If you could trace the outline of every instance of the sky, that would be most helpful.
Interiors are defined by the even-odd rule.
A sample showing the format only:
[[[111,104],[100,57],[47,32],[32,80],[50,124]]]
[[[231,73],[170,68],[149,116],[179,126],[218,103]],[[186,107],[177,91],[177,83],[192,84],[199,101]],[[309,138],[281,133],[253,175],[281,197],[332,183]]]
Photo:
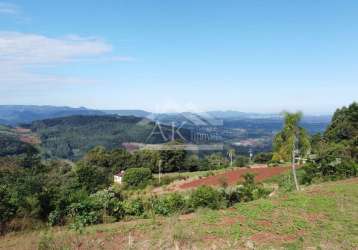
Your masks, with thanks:
[[[358,100],[358,1],[335,0],[270,0],[231,1],[197,0],[164,1],[148,0],[108,1],[80,0],[44,1],[40,0],[0,1],[0,104],[49,105],[111,109],[143,109],[156,112],[224,110],[267,113],[299,110],[311,114],[328,114],[342,106]]]

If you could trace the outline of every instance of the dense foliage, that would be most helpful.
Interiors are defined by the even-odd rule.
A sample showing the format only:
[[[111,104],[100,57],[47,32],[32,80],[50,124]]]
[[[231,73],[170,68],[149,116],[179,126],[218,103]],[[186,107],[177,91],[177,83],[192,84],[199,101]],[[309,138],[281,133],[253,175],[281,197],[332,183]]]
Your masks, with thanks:
[[[0,125],[0,157],[7,156],[19,155],[37,151],[37,149],[32,145],[28,143],[21,141],[18,135],[9,127]]]
[[[324,134],[324,138],[327,142],[332,143],[340,144],[344,145],[346,151],[350,156],[350,157],[356,161],[358,161],[358,104],[355,102],[348,107],[344,107],[339,109],[335,112],[331,123],[327,129]]]
[[[357,103],[353,103],[348,107],[344,107],[336,111],[332,119],[332,121],[323,135],[318,134],[312,137],[311,141],[313,156],[304,167],[305,173],[303,180],[306,184],[316,180],[337,179],[345,178],[353,176],[357,176],[358,172],[358,143],[358,107]]]
[[[126,171],[123,177],[123,182],[128,185],[132,187],[138,187],[138,186],[147,184],[152,178],[152,173],[150,169],[148,168],[131,168]]]
[[[299,123],[302,118],[302,113],[285,113],[284,125],[283,129],[278,133],[276,135],[273,142],[273,148],[274,152],[272,158],[273,161],[280,161],[284,162],[287,161],[291,161],[292,157],[292,153],[295,147],[295,150],[299,149],[298,155],[305,158],[310,149],[310,143],[308,134],[305,129],[300,126]]]
[[[153,214],[167,215],[175,213],[184,213],[192,211],[199,207],[206,207],[214,209],[229,206],[237,202],[247,200],[248,192],[245,188],[248,184],[231,190],[222,189],[221,191],[207,187],[200,188],[187,195],[185,194],[174,193],[158,197],[154,196],[150,197],[143,195],[131,195],[133,190],[127,188],[137,187],[151,180],[152,174],[149,168],[130,168],[126,170],[123,181],[130,185],[114,186],[111,174],[112,169],[108,163],[108,158],[102,157],[109,152],[100,147],[89,153],[75,165],[69,164],[64,161],[50,161],[46,162],[32,161],[30,167],[15,158],[7,158],[0,163],[8,165],[11,160],[13,167],[0,167],[0,229],[2,233],[9,231],[35,228],[40,225],[68,225],[77,230],[81,230],[84,226],[98,223],[118,221],[124,217],[139,216],[147,217]],[[248,191],[253,193],[255,188]]]
[[[127,117],[109,116],[72,116],[67,117],[36,121],[30,125],[31,130],[39,135],[41,139],[43,147],[47,157],[53,157],[69,159],[79,159],[88,151],[96,146],[101,145],[108,149],[113,149],[121,147],[123,143],[127,142],[152,143],[163,143],[163,139],[161,135],[155,133],[150,137],[151,133],[155,127],[154,123],[148,120],[131,116]],[[166,126],[162,126],[163,133],[169,138],[171,128]],[[185,137],[185,129],[181,132]]]
[[[272,160],[273,153],[269,152],[263,152],[256,154],[253,159],[254,162],[257,163],[262,164],[267,163]]]

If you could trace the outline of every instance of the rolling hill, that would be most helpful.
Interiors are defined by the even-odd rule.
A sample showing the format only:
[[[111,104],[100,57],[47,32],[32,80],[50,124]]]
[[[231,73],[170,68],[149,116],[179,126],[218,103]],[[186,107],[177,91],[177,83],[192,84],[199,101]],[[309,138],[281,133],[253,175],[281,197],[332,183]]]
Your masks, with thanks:
[[[29,152],[29,150],[35,150],[33,144],[36,144],[36,138],[32,135],[26,132],[22,131],[21,132],[6,126],[0,125],[0,157],[7,156],[11,156],[23,154]]]
[[[49,157],[65,158],[74,160],[78,159],[82,156],[89,150],[96,146],[100,145],[110,149],[121,147],[123,143],[133,142],[144,143],[164,143],[165,141],[159,133],[149,137],[155,126],[154,122],[141,118],[130,116],[107,116],[73,116],[36,121],[26,126],[40,137],[45,155]],[[170,139],[171,127],[162,126],[163,132]],[[189,137],[189,132],[183,129],[183,135]]]

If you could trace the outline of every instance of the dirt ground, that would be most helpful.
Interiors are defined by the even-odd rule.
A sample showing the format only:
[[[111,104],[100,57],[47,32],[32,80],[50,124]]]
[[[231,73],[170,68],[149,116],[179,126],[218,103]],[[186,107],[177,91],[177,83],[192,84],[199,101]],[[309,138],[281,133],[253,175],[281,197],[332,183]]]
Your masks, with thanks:
[[[189,189],[204,185],[213,186],[219,186],[224,182],[230,185],[236,185],[238,182],[243,181],[243,176],[247,173],[251,173],[255,175],[255,180],[259,182],[280,174],[285,172],[289,170],[289,167],[266,167],[261,165],[254,167],[248,168],[244,168],[233,170],[220,174],[190,181],[183,183],[178,187],[181,189]]]

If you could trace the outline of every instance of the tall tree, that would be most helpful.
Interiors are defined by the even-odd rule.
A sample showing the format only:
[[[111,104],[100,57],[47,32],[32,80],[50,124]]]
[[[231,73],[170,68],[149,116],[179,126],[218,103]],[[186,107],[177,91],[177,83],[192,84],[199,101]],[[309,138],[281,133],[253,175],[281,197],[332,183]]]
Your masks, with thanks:
[[[233,159],[235,158],[236,154],[236,153],[235,149],[232,149],[232,148],[228,150],[228,156],[230,160],[230,167],[234,166],[233,165]]]
[[[273,160],[277,161],[281,161],[285,162],[290,161],[292,162],[292,169],[297,191],[299,188],[295,168],[295,158],[297,157],[301,158],[306,157],[310,150],[310,142],[309,137],[305,129],[299,126],[299,123],[302,117],[302,112],[292,113],[285,112],[284,117],[284,124],[283,128],[275,137],[273,143],[274,152],[273,156]]]

